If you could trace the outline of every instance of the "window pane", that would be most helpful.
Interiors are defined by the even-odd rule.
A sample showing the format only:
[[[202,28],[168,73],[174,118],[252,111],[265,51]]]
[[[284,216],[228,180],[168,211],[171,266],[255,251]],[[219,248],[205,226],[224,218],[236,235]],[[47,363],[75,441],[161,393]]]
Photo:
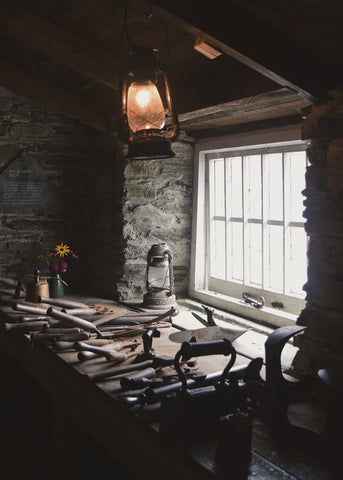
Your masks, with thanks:
[[[297,221],[303,222],[304,220],[302,214],[304,210],[303,201],[304,201],[304,197],[301,192],[305,189],[306,152],[293,152],[285,154],[285,158],[289,161],[290,181],[290,221]]]
[[[226,264],[225,260],[226,256],[225,251],[225,222],[223,221],[213,220],[211,226],[211,230],[210,234],[211,238],[210,252],[211,256],[211,270],[210,274],[216,278],[225,279]]]
[[[228,248],[229,256],[229,268],[231,280],[243,282],[243,224],[239,222],[231,222],[230,227],[231,234],[229,238],[231,239],[231,243]]]
[[[230,216],[235,217],[242,217],[242,161],[241,157],[233,157],[227,159],[229,166],[230,175],[228,178],[229,185],[227,190],[230,192],[229,197],[229,204]]]
[[[269,253],[269,263],[268,268],[269,278],[269,282],[268,288],[277,291],[282,292],[284,282],[283,278],[284,268],[283,236],[283,226],[269,225],[268,227]]]
[[[252,156],[245,156],[247,178],[248,206],[248,214],[249,218],[261,219],[262,217],[261,177],[261,155],[256,155]]]
[[[302,288],[307,280],[307,237],[304,229],[299,227],[291,227],[290,232],[291,243],[290,248],[290,277],[291,293],[304,297],[305,294]]]
[[[225,206],[224,173],[224,159],[219,159],[214,161],[213,162],[213,193],[214,203],[213,214],[216,216],[225,216]]]
[[[248,282],[257,285],[262,286],[262,225],[256,224],[249,224],[248,230],[249,232],[249,277]]]
[[[302,226],[304,222],[302,215],[304,198],[301,193],[305,188],[306,153],[302,151],[296,152],[284,151],[290,149],[288,145],[283,151],[275,146],[242,150],[222,152],[208,156],[207,182],[205,210],[208,214],[208,232],[206,236],[209,243],[204,260],[205,272],[209,275],[207,285],[216,292],[241,298],[242,291],[250,291],[257,295],[259,291],[268,303],[278,298],[285,306],[285,310],[294,313],[299,312],[305,295],[302,289],[307,277],[306,235]]]
[[[265,186],[267,186],[268,194],[268,202],[266,210],[267,218],[271,220],[283,220],[283,177],[282,154],[266,154],[264,157],[264,171],[263,173],[266,178]]]

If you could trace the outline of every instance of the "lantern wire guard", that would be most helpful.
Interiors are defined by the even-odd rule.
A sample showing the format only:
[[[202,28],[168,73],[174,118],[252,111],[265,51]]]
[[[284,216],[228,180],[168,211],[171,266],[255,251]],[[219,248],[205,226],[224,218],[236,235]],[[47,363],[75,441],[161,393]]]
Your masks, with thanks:
[[[122,71],[121,80],[121,112],[119,132],[119,139],[128,145],[127,159],[138,160],[164,158],[169,158],[176,155],[171,148],[171,141],[175,140],[179,132],[179,125],[172,99],[169,75],[166,67],[157,61],[158,49],[154,48],[138,47],[133,45],[128,32],[127,1],[125,1],[124,31],[130,47],[130,54]]]

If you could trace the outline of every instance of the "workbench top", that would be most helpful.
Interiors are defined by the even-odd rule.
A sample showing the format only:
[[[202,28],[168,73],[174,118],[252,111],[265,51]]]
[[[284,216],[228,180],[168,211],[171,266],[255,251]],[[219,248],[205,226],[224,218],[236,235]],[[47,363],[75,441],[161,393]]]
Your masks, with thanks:
[[[113,367],[113,363],[100,356],[84,361],[79,360],[78,353],[74,348],[60,350],[53,344],[32,341],[30,333],[7,330],[3,326],[14,321],[18,313],[9,305],[1,304],[0,309],[0,344],[38,380],[75,420],[85,427],[114,457],[119,459],[132,474],[134,478],[145,478],[147,471],[150,479],[160,479],[162,470],[164,479],[174,479],[181,475],[189,479],[217,479],[215,456],[215,443],[211,437],[187,444],[170,441],[159,433],[159,410],[153,407],[136,406],[130,407],[122,400],[123,395],[135,397],[145,390],[124,391],[120,384],[120,378],[113,377],[93,380],[92,375]],[[270,426],[264,419],[255,416],[253,421],[252,442],[252,458],[248,480],[308,480],[330,480],[334,478],[327,465],[307,451],[301,451],[290,438],[286,448],[275,444],[272,438]],[[183,312],[183,320],[171,317],[172,321],[159,328],[160,336],[153,339],[152,346],[156,355],[174,357],[181,345],[169,340],[170,334],[187,327],[187,313]],[[253,357],[264,357],[263,345],[264,337],[252,331],[247,331],[232,343],[237,352],[235,366],[247,364]],[[221,370],[226,366],[228,358],[221,355],[197,358],[200,371],[207,374]],[[306,423],[306,416],[317,421],[318,429],[322,420],[315,404],[311,411],[299,404],[293,412],[295,418]],[[115,307],[125,307],[107,299],[78,295],[69,295],[63,298],[88,304],[105,304]],[[136,342],[140,345],[130,354],[135,355],[142,350],[142,334],[122,337],[126,341]],[[289,344],[285,350],[287,361],[294,353],[293,347]],[[189,318],[189,328],[200,328],[201,324]],[[82,317],[92,322],[100,316]],[[153,451],[154,462],[146,451]],[[131,357],[121,365],[133,363]]]

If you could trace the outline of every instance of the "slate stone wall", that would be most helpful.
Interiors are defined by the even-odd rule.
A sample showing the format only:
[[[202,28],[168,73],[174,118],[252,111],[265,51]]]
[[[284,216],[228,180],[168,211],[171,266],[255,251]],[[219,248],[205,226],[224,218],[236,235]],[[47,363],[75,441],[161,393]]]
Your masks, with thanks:
[[[115,140],[0,87],[0,175],[12,161],[25,152],[37,162],[57,189],[62,202],[62,209],[59,214],[43,213],[0,213],[0,275],[18,278],[31,274],[37,265],[44,273],[48,273],[46,266],[37,261],[37,256],[61,242],[68,243],[81,259],[63,276],[74,289],[81,289],[91,294],[124,301],[141,301],[145,288],[146,257],[149,249],[153,243],[168,242],[174,256],[175,286],[178,295],[186,295],[188,286],[192,209],[193,145],[191,140],[183,136],[172,145],[177,157],[165,160],[130,162],[124,159],[125,150]]]
[[[296,370],[316,373],[319,368],[327,367],[337,369],[343,373],[343,309],[342,305],[343,293],[343,89],[331,92],[327,102],[312,107],[312,111],[304,123],[303,132],[304,138],[311,138],[312,142],[308,151],[310,166],[307,170],[305,196],[306,195],[304,216],[306,220],[305,227],[310,239],[308,255],[308,281],[305,287],[307,304],[298,320],[298,324],[307,327],[304,333],[295,337],[295,343],[300,349],[294,362]]]
[[[123,275],[118,285],[118,293],[121,301],[141,301],[145,291],[145,279],[147,255],[150,248],[154,243],[166,242],[172,251],[175,283],[175,291],[177,296],[186,296],[188,292],[190,260],[192,209],[193,168],[193,141],[184,135],[182,135],[171,145],[176,156],[170,159],[138,161],[126,161],[124,168],[123,226],[124,254],[125,258]]]
[[[94,130],[53,112],[23,97],[17,95],[0,87],[0,174],[25,151],[41,167],[57,190],[62,206],[59,213],[0,213],[0,275],[18,278],[32,274],[34,268],[39,267],[44,273],[48,273],[47,266],[37,261],[37,255],[51,249],[58,243],[65,242],[81,257],[65,275],[65,279],[78,288],[90,267],[87,263],[92,254],[92,245],[90,241],[94,229],[99,235],[99,227],[91,220],[92,210],[91,203],[94,187],[88,172],[97,165],[100,172],[104,169],[108,172],[103,166],[114,153],[113,145],[108,146],[108,139]],[[96,218],[100,219],[99,209],[96,208]]]

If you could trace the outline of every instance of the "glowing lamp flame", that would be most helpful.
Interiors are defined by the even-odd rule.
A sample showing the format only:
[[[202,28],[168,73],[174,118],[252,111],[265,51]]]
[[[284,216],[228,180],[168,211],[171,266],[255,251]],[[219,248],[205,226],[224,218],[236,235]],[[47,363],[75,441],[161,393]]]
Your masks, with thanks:
[[[128,106],[127,110],[128,120],[130,128],[134,133],[141,130],[158,129],[162,129],[165,124],[165,115],[162,101],[156,85],[150,81],[144,82],[134,82],[129,86],[128,93]]]

